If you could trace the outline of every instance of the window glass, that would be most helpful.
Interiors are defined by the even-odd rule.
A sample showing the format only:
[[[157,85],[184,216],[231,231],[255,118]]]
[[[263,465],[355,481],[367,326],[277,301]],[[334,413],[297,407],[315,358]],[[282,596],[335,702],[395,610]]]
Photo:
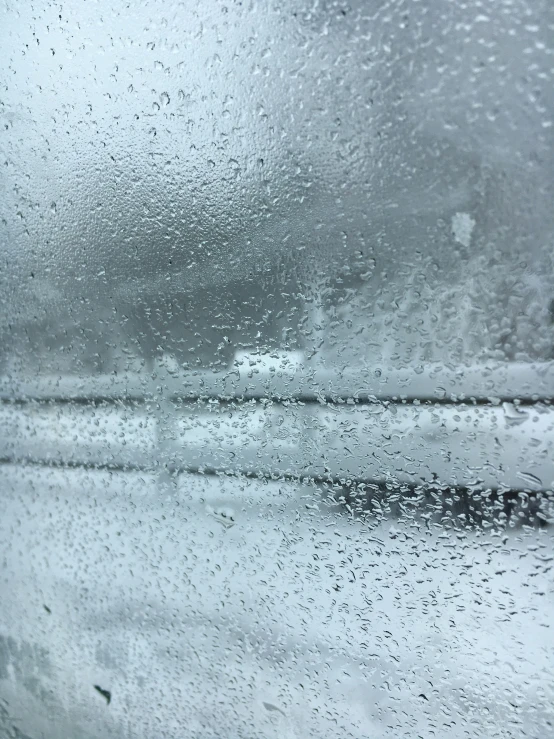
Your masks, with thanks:
[[[0,78],[0,735],[22,739],[180,737],[547,737],[554,733],[552,532],[554,469],[554,146],[554,6],[546,0],[424,3],[413,0],[238,2],[8,2],[2,8]]]

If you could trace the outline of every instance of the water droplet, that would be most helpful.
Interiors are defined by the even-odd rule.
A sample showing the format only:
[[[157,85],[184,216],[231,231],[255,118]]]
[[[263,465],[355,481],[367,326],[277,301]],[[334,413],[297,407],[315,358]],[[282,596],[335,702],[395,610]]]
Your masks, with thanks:
[[[264,701],[263,700],[263,705],[266,710],[270,712],[277,712],[284,716],[286,715],[279,707],[271,703]]]
[[[518,477],[525,482],[536,487],[543,487],[543,483],[541,479],[537,476],[529,472],[519,471],[517,474]]]

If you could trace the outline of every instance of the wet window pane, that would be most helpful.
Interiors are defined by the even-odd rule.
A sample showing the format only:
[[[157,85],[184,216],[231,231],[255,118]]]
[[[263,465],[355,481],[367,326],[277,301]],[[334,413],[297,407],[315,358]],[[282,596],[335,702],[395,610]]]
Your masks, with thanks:
[[[548,2],[311,1],[202,3],[150,0],[134,6],[112,0],[68,4],[4,2],[0,29],[0,735],[15,739],[341,737],[548,737],[554,733],[553,661],[554,309],[554,66],[554,7]]]

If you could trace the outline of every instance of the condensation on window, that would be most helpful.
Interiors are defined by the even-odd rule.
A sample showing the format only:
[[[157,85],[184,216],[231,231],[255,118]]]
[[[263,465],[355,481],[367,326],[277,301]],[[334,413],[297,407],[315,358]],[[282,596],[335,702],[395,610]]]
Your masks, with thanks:
[[[553,543],[554,497],[554,95],[554,4],[511,0],[423,3],[412,0],[168,2],[20,3],[5,0],[0,25],[0,735],[16,739],[112,738],[249,739],[453,737],[542,739],[554,735]]]

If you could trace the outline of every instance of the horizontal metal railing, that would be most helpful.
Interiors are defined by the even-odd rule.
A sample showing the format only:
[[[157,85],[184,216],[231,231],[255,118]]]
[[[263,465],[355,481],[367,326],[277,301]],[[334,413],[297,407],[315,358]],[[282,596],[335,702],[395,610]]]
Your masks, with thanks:
[[[0,376],[0,400],[13,402],[19,400],[70,400],[77,401],[157,398],[188,399],[206,397],[229,398],[261,398],[340,401],[351,398],[359,401],[386,400],[399,401],[428,400],[441,403],[454,403],[464,400],[480,403],[498,403],[517,399],[521,404],[554,399],[554,362],[534,363],[496,363],[455,367],[444,364],[432,364],[401,369],[390,369],[378,367],[345,367],[313,365],[294,356],[291,361],[285,355],[269,355],[244,356],[226,371],[184,371],[170,358],[156,362],[148,372],[125,371],[94,375],[42,375],[35,377],[25,377],[18,373]]]
[[[550,491],[554,485],[554,410],[548,399],[554,384],[553,366],[511,365],[497,369],[475,368],[457,371],[442,367],[390,373],[312,370],[298,364],[275,369],[248,361],[227,373],[184,374],[162,366],[143,376],[80,378],[65,377],[18,381],[5,378],[0,382],[0,456],[1,460],[125,468],[215,471],[382,483],[392,481],[416,486],[424,482],[456,487],[503,490]]]

